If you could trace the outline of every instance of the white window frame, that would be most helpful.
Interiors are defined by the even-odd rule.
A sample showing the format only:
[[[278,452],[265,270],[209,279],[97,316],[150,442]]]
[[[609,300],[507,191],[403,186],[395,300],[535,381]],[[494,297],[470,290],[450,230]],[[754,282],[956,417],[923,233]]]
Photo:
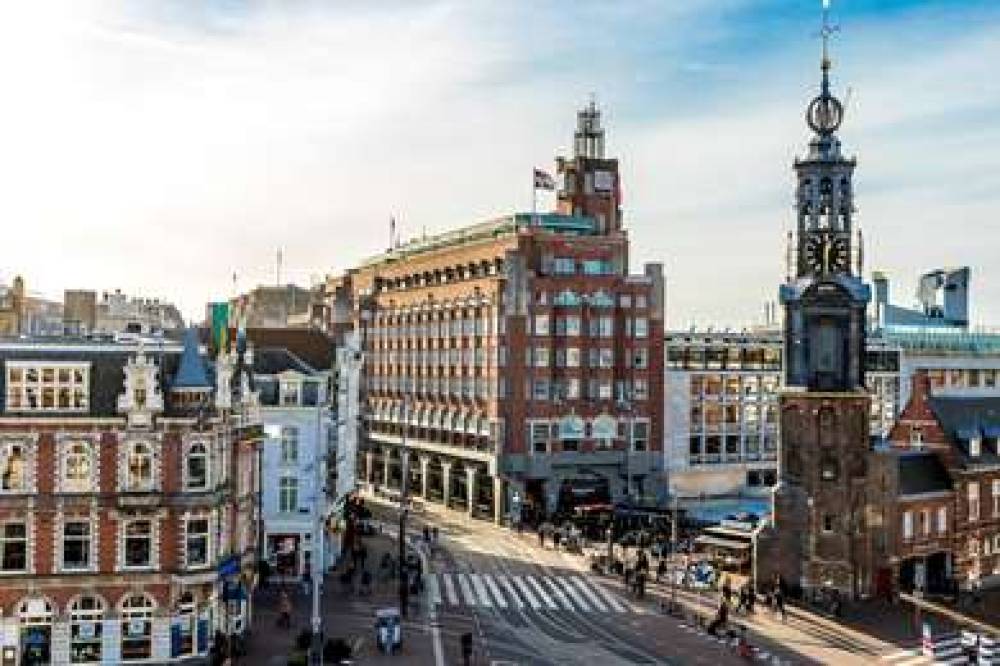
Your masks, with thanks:
[[[185,568],[190,569],[201,569],[211,566],[212,562],[212,540],[211,536],[212,528],[212,523],[211,516],[205,514],[203,515],[189,515],[185,517],[184,524],[184,558]],[[199,562],[193,561],[191,557],[192,539],[204,539],[204,560]],[[204,532],[192,532],[192,522],[202,522],[203,521],[205,525]]]
[[[86,440],[71,439],[58,443],[61,449],[60,476],[60,492],[67,493],[89,493],[94,492],[96,485],[96,459],[94,443]],[[85,480],[70,477],[71,467],[77,467],[70,464],[82,459],[86,461],[87,475]],[[85,453],[81,449],[86,449]]]
[[[9,519],[0,521],[0,567],[2,567],[4,558],[6,557],[6,550],[10,542],[23,544],[24,552],[24,567],[20,569],[6,569],[0,568],[0,576],[9,575],[15,575],[27,573],[31,570],[32,553],[31,542],[31,526],[28,520],[26,519]],[[8,538],[7,533],[7,527],[12,525],[23,525],[24,529],[24,537]]]
[[[536,421],[528,421],[528,444],[529,452],[532,456],[536,454],[543,455],[551,452],[551,427],[548,421]],[[536,450],[536,444],[544,443],[544,450]]]
[[[285,514],[298,513],[299,491],[299,479],[295,476],[287,475],[279,478],[278,489],[278,513]]]
[[[1000,518],[1000,479],[992,479],[993,516],[995,518]]]
[[[36,413],[44,412],[86,413],[89,409],[89,393],[90,363],[69,362],[9,361],[5,364],[6,374],[7,411]],[[60,406],[60,397],[64,391],[69,391],[68,404]],[[44,406],[46,394],[52,394],[51,406]],[[35,406],[29,406],[29,395],[35,395]],[[64,373],[68,373],[65,378],[61,377]],[[45,376],[52,376],[49,381]]]
[[[152,625],[156,606],[155,602],[149,595],[141,593],[129,593],[122,600],[120,607],[121,630],[120,635],[120,649],[126,640],[143,640],[148,642],[149,657],[145,657],[137,659],[126,659],[122,648],[120,660],[125,663],[143,662],[152,658],[154,653]],[[145,629],[141,634],[133,630],[141,626]],[[135,605],[129,602],[141,599],[141,603]]]
[[[102,598],[96,595],[82,595],[77,597],[69,604],[68,611],[70,622],[70,634],[69,639],[71,664],[80,664],[99,663],[103,655],[103,629],[106,604]],[[78,644],[96,646],[98,661],[74,659],[74,645]],[[86,639],[80,638],[83,626],[88,626],[93,633],[92,637]],[[93,601],[84,608],[84,600]]]
[[[90,517],[73,516],[64,518],[58,523],[59,565],[60,571],[67,572],[84,572],[96,570],[96,550],[95,546],[96,532],[94,520]],[[75,540],[82,541],[87,545],[85,549],[87,561],[84,566],[68,566],[66,559],[68,538],[66,531],[70,524],[86,526],[86,534],[82,537],[77,536],[71,537]]]
[[[153,517],[140,517],[121,520],[119,531],[119,569],[125,571],[141,571],[156,570],[158,562],[158,523]],[[148,523],[149,531],[146,537],[149,541],[148,558],[146,564],[128,564],[128,543],[129,538],[138,538],[128,536],[129,526],[138,523]]]
[[[970,482],[967,487],[968,511],[968,518],[970,522],[975,522],[979,520],[981,511],[980,510],[980,505],[979,482]]]
[[[633,332],[633,337],[642,339],[648,337],[649,333],[649,322],[648,318],[642,317],[638,317],[634,319]]]
[[[25,438],[14,438],[10,439],[0,440],[0,495],[9,494],[22,494],[32,492],[33,488],[35,456],[35,443]],[[9,484],[16,471],[20,474],[20,484],[5,488],[4,484]],[[17,460],[12,460],[15,452],[19,452]],[[19,466],[19,470],[15,470],[15,464]]]
[[[630,449],[634,452],[646,452],[650,450],[651,436],[651,420],[644,418],[637,418],[632,421],[630,427]],[[645,437],[639,437],[637,433],[645,428]],[[638,448],[637,442],[644,442],[643,448]]]
[[[550,316],[547,314],[536,314],[533,319],[533,334],[536,336],[550,336]]]
[[[914,530],[913,515],[912,511],[904,511],[902,518],[902,524],[903,540],[912,540],[914,537]]]
[[[299,428],[295,426],[282,425],[280,429],[279,452],[279,460],[281,465],[286,466],[294,466],[298,464],[299,460]]]
[[[944,506],[938,507],[936,514],[937,516],[937,530],[938,534],[943,534],[947,533],[948,527],[948,509]]]
[[[126,491],[135,492],[150,492],[157,488],[156,448],[153,442],[147,440],[127,441],[124,462],[124,487]],[[144,458],[148,458],[148,476],[134,476],[134,470],[141,470],[143,466],[140,461]],[[133,468],[133,462],[140,463],[138,467]]]
[[[187,453],[184,463],[184,488],[188,491],[203,491],[209,489],[212,483],[210,446],[208,442],[198,440],[190,443],[187,448]],[[191,471],[191,463],[198,459],[202,459],[204,464],[204,483],[199,485],[193,482]]]

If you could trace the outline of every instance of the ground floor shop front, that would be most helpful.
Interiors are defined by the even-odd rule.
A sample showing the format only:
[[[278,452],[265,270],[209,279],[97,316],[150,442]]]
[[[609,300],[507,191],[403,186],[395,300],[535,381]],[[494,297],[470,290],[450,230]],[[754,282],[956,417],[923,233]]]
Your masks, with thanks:
[[[249,623],[251,611],[249,595],[241,583],[218,584],[215,580],[210,583],[184,586],[134,586],[79,588],[72,590],[61,588],[26,594],[8,606],[0,608],[0,666],[60,666],[70,664],[168,663],[185,661],[207,656],[218,631],[223,635],[240,634]]]

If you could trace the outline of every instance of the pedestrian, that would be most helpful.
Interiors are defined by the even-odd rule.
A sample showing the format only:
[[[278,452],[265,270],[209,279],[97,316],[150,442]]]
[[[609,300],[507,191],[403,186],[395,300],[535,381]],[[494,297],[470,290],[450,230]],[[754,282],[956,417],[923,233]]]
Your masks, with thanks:
[[[545,535],[544,526],[540,523],[537,530],[539,540],[539,544],[540,548],[545,548]]]
[[[658,562],[655,579],[658,584],[661,580],[661,577],[665,575],[667,571],[666,558],[660,558]]]
[[[303,595],[308,595],[311,590],[311,574],[308,568],[303,573],[301,577],[301,583]]]
[[[723,599],[727,605],[731,603],[732,593],[732,589],[729,578],[728,576],[724,576],[722,582],[721,590]]]
[[[429,526],[425,525],[422,530],[423,536],[424,541],[429,545],[431,539]]]
[[[437,545],[439,541],[439,530],[437,526],[432,527],[432,539],[435,546],[437,546]]]
[[[292,608],[290,599],[286,590],[282,590],[281,593],[279,603],[279,627],[286,629],[289,629],[291,624],[291,612]]]
[[[368,555],[368,548],[362,545],[360,549],[359,556],[360,568],[365,569],[366,567],[366,562]]]
[[[784,594],[783,583],[780,574],[776,574],[773,592],[773,601],[775,615],[780,614],[783,622],[786,621],[786,612],[784,602]]]
[[[636,578],[636,595],[638,599],[644,599],[645,595],[645,591],[646,575],[645,571],[638,571]]]
[[[748,615],[752,615],[754,612],[754,606],[756,598],[756,594],[752,578],[747,584],[747,606],[746,610]]]
[[[715,617],[709,625],[707,629],[708,633],[714,636],[719,629],[726,626],[728,619],[728,605],[725,599],[721,600]]]
[[[559,530],[554,530],[552,540],[553,538],[553,545],[556,550],[558,550],[560,542],[561,536]]]

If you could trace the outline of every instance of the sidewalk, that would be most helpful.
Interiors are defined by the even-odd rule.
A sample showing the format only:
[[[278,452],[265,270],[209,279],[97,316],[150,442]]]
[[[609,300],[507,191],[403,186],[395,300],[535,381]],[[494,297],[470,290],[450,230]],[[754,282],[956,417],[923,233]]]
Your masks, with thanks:
[[[352,657],[353,663],[374,665],[408,663],[433,664],[434,660],[430,635],[423,613],[411,606],[410,616],[403,621],[402,633],[403,639],[402,651],[392,656],[380,654],[375,643],[374,619],[377,608],[398,607],[398,582],[394,575],[391,579],[380,575],[379,564],[383,554],[388,552],[395,558],[398,551],[397,541],[384,533],[365,537],[363,542],[368,550],[367,568],[374,575],[371,596],[360,596],[360,572],[351,588],[344,587],[339,579],[340,569],[327,574],[324,584],[322,607],[324,637],[334,639],[342,638],[355,648]],[[299,631],[310,629],[311,596],[303,592],[301,584],[289,585],[274,584],[257,594],[255,618],[247,657],[240,662],[257,666],[286,666]],[[288,590],[293,606],[291,629],[282,629],[277,626],[280,589]]]

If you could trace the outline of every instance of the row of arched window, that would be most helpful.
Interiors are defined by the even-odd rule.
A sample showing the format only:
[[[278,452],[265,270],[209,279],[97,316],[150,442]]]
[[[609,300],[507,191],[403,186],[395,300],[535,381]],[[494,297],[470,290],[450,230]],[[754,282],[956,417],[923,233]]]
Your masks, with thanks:
[[[57,452],[56,489],[63,493],[91,493],[99,490],[99,446],[94,442],[86,440],[69,440],[58,444]],[[157,445],[147,441],[126,442],[119,460],[118,490],[129,492],[145,492],[157,490],[161,485],[160,478],[159,449]],[[24,440],[0,441],[0,493],[33,492],[33,481],[36,477],[36,442]],[[191,442],[184,450],[182,476],[183,488],[190,491],[209,490],[211,482],[211,456],[206,442]]]

